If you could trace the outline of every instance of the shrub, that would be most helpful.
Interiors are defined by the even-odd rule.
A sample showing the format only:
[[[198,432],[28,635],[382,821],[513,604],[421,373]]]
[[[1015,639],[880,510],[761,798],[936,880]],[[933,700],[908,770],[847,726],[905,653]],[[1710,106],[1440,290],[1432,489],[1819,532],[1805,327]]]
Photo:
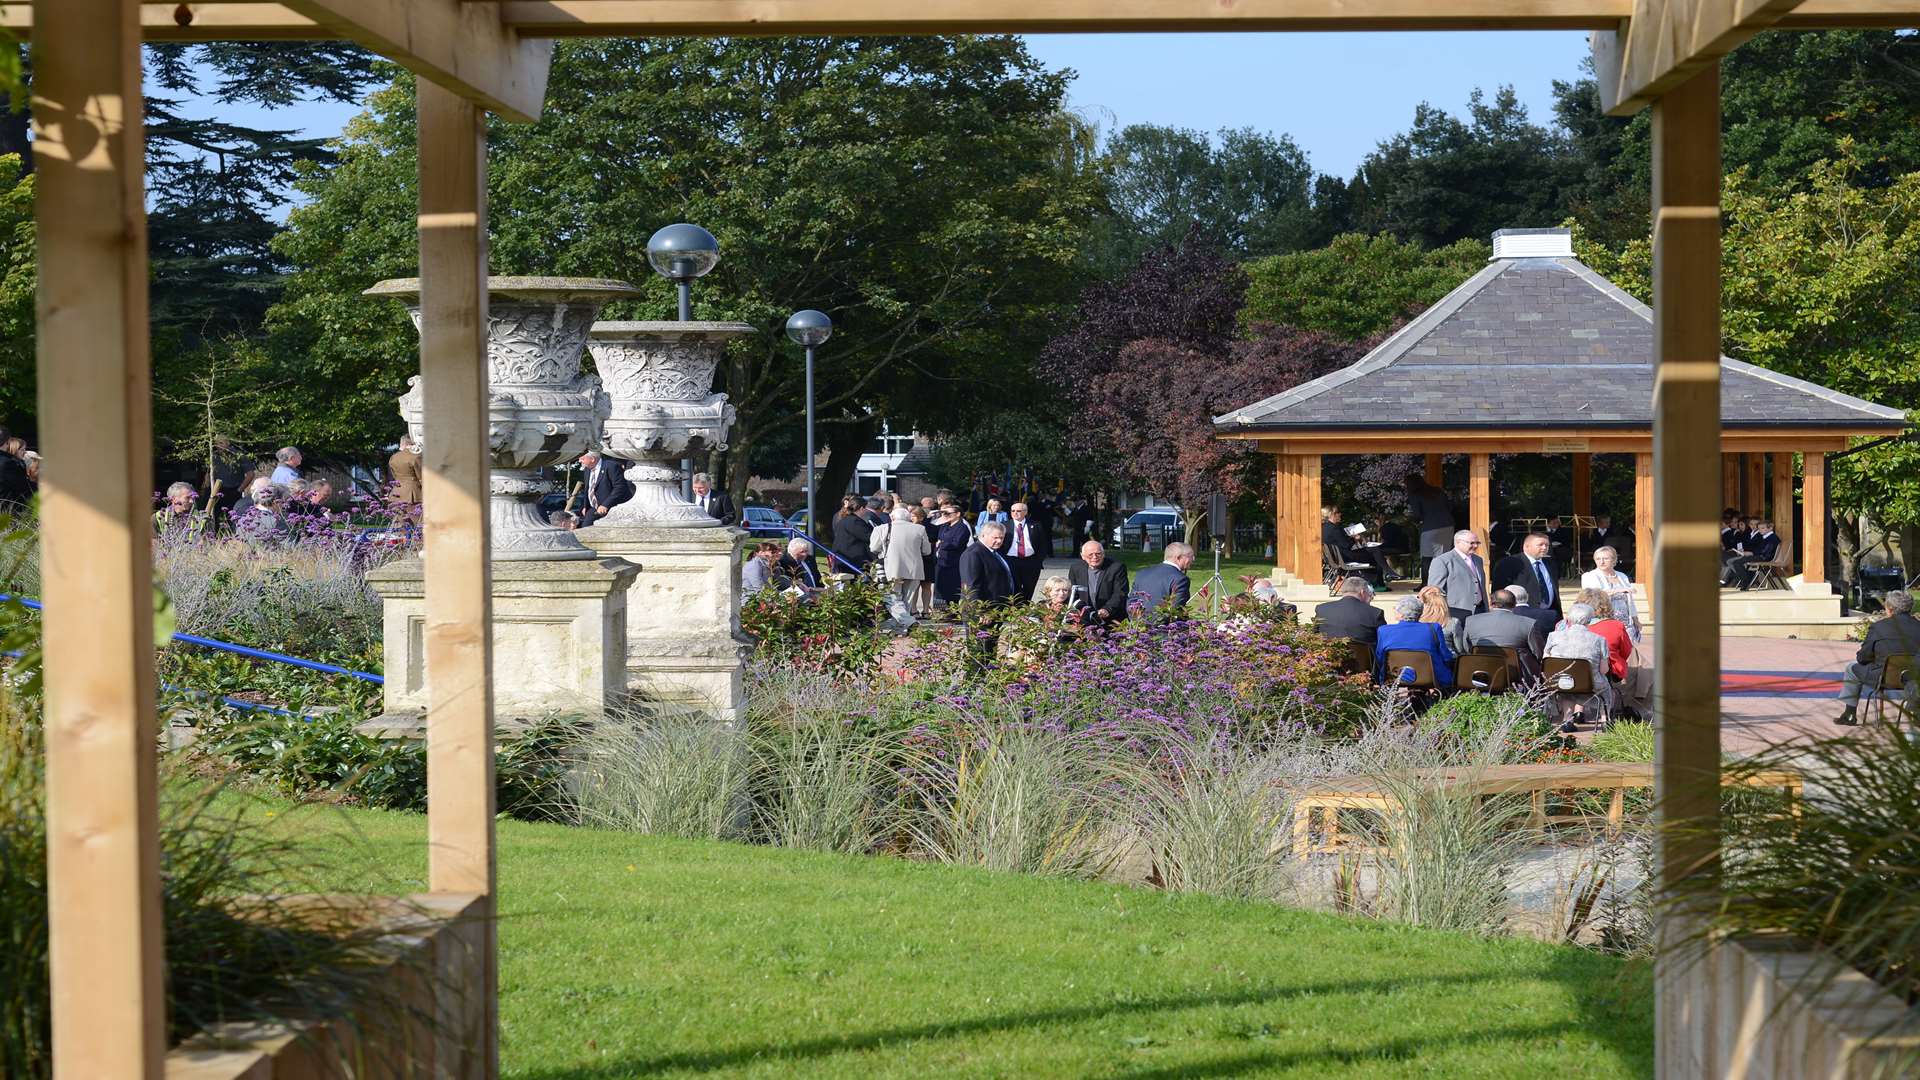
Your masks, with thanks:
[[[888,829],[888,792],[881,789],[892,777],[890,740],[865,733],[853,722],[832,711],[806,710],[782,722],[754,726],[751,740],[754,762],[756,835],[778,846],[862,854],[871,851]]]
[[[1469,755],[1496,736],[1505,742],[1497,750],[1502,763],[1568,759],[1578,745],[1572,737],[1561,734],[1545,707],[1543,696],[1515,693],[1495,695],[1467,692],[1445,697],[1421,717],[1422,725],[1440,730],[1450,740],[1467,748]]]
[[[1588,745],[1588,752],[1596,759],[1602,761],[1628,763],[1653,762],[1655,747],[1653,726],[1643,722],[1617,722],[1607,728],[1594,734]]]
[[[1127,776],[1140,835],[1152,855],[1159,880],[1166,889],[1250,899],[1278,899],[1287,892],[1294,863],[1290,851],[1276,844],[1288,812],[1285,781],[1297,779],[1300,762],[1281,745],[1257,746],[1205,732],[1172,754],[1170,771],[1142,770]]]
[[[856,579],[841,586],[803,595],[769,588],[756,593],[741,607],[742,630],[756,641],[758,656],[764,660],[818,670],[860,674],[876,669],[888,638],[879,627],[885,616],[886,590],[867,579]]]
[[[663,709],[610,712],[584,733],[579,744],[579,765],[570,778],[568,797],[573,818],[584,824],[664,836],[709,839],[738,838],[748,830],[751,811],[752,758],[742,731],[696,712]]]

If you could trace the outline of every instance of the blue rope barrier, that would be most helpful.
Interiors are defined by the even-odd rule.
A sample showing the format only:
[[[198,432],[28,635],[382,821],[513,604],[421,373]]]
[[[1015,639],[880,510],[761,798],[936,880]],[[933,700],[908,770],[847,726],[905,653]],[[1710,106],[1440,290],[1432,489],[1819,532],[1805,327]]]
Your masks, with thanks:
[[[384,685],[384,676],[248,647],[184,633],[174,633],[173,640],[257,659],[266,660],[326,673],[343,675],[379,685]],[[40,602],[29,598],[0,594],[0,602],[15,600],[32,610],[44,610]]]
[[[834,552],[831,548],[819,542],[802,530],[789,525],[782,526],[792,537],[806,540],[816,552],[823,552],[833,561],[844,565],[855,575],[863,574],[862,568]]]

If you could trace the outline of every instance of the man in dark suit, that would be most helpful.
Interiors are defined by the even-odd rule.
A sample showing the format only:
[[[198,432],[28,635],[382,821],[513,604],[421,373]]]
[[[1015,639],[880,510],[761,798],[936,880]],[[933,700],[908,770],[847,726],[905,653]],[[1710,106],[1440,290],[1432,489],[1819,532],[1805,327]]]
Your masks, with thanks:
[[[1550,545],[1548,554],[1557,561],[1564,562],[1571,555],[1574,536],[1574,530],[1564,525],[1561,517],[1553,516],[1547,519],[1544,532],[1548,537]]]
[[[1528,534],[1522,543],[1522,553],[1501,558],[1495,565],[1491,577],[1492,589],[1499,590],[1517,583],[1523,586],[1539,607],[1561,612],[1559,588],[1559,566],[1550,553],[1552,541],[1547,533],[1536,531]]]
[[[1386,588],[1392,580],[1392,572],[1382,549],[1378,547],[1356,546],[1342,524],[1342,513],[1338,507],[1327,506],[1322,508],[1322,537],[1323,547],[1332,550],[1342,567],[1349,563],[1363,563],[1371,565],[1378,574],[1382,587]]]
[[[1129,604],[1138,603],[1142,611],[1154,611],[1168,606],[1177,610],[1184,609],[1191,596],[1191,583],[1187,572],[1196,554],[1190,545],[1176,541],[1166,545],[1161,563],[1145,568],[1138,573],[1134,580]]]
[[[580,457],[579,463],[584,471],[583,484],[586,495],[586,506],[580,513],[580,526],[585,527],[605,516],[608,511],[631,498],[636,490],[624,477],[625,462],[590,451]]]
[[[1856,712],[1863,687],[1878,687],[1882,680],[1884,667],[1890,657],[1901,656],[1912,658],[1920,654],[1920,620],[1913,615],[1914,601],[1912,593],[1902,590],[1887,592],[1884,601],[1886,614],[1870,627],[1857,653],[1856,662],[1848,665],[1843,677],[1842,701],[1846,704],[1836,723],[1851,726],[1858,723]],[[1904,687],[1909,709],[1918,689],[1914,683],[1911,670]]]
[[[1075,602],[1086,611],[1085,622],[1091,626],[1111,625],[1126,619],[1129,593],[1125,565],[1107,558],[1103,545],[1096,540],[1089,540],[1080,548],[1080,562],[1069,569],[1069,584],[1078,590]]]
[[[1522,674],[1529,679],[1537,678],[1541,669],[1540,660],[1548,631],[1535,618],[1518,613],[1518,599],[1509,588],[1496,589],[1491,598],[1491,609],[1487,612],[1473,616],[1464,623],[1463,632],[1469,646],[1489,645],[1515,649],[1520,659]]]
[[[1046,533],[1030,515],[1028,503],[1016,501],[1011,507],[1006,541],[1003,551],[1014,573],[1014,599],[1016,603],[1024,603],[1032,599],[1045,559],[1050,553],[1051,545]]]
[[[1320,605],[1314,612],[1315,626],[1324,637],[1358,640],[1371,647],[1376,643],[1378,629],[1385,623],[1385,613],[1371,603],[1373,592],[1364,579],[1350,575],[1340,583],[1340,598]]]
[[[1752,534],[1736,547],[1734,557],[1726,562],[1721,584],[1745,589],[1750,587],[1755,577],[1753,566],[1770,562],[1777,556],[1781,542],[1771,521],[1761,520],[1756,523]]]
[[[990,521],[977,527],[974,541],[960,554],[959,565],[962,599],[981,602],[990,606],[1002,606],[1010,602],[1014,588],[1013,572],[1006,559],[998,551],[1005,539],[1006,527],[999,521]]]
[[[782,587],[797,587],[810,592],[819,590],[822,586],[822,580],[815,559],[813,545],[804,539],[795,538],[790,540],[785,551],[778,560],[775,577]]]
[[[1530,591],[1517,582],[1505,588],[1516,600],[1514,612],[1534,621],[1543,642],[1559,623],[1562,615],[1552,609],[1534,606],[1530,602]]]
[[[691,482],[694,503],[710,516],[726,526],[735,524],[737,517],[729,492],[714,490],[711,478],[707,473],[694,473]]]

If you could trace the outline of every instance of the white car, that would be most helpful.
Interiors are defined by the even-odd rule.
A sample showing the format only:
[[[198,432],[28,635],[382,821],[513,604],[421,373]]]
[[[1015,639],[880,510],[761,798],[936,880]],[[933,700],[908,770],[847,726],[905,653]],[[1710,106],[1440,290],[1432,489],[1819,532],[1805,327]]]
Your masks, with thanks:
[[[1136,511],[1116,528],[1112,537],[1113,547],[1124,548],[1130,545],[1138,546],[1144,529],[1155,548],[1160,548],[1170,539],[1181,539],[1184,534],[1184,520],[1176,507],[1155,507]]]

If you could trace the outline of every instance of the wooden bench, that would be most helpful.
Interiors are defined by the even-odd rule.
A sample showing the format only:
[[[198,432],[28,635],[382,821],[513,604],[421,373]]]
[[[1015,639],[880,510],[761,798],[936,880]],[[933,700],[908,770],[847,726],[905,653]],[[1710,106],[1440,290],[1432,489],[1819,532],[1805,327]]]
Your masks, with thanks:
[[[1413,775],[1422,782],[1459,787],[1474,797],[1527,794],[1531,804],[1530,826],[1538,830],[1553,822],[1587,821],[1587,815],[1547,814],[1547,794],[1554,791],[1579,790],[1612,791],[1606,820],[1609,834],[1618,832],[1624,821],[1624,793],[1629,789],[1651,788],[1655,782],[1652,763],[1578,763],[1501,765],[1476,770],[1439,768],[1416,770]],[[1335,776],[1318,781],[1298,796],[1293,808],[1292,845],[1297,858],[1337,850],[1341,845],[1338,816],[1342,809],[1362,809],[1384,814],[1392,810],[1394,796],[1382,790],[1379,780],[1366,776]],[[1767,770],[1740,778],[1744,786],[1785,789],[1791,812],[1797,816],[1804,782],[1800,774],[1789,770]],[[1314,816],[1325,811],[1321,843],[1313,844]]]

